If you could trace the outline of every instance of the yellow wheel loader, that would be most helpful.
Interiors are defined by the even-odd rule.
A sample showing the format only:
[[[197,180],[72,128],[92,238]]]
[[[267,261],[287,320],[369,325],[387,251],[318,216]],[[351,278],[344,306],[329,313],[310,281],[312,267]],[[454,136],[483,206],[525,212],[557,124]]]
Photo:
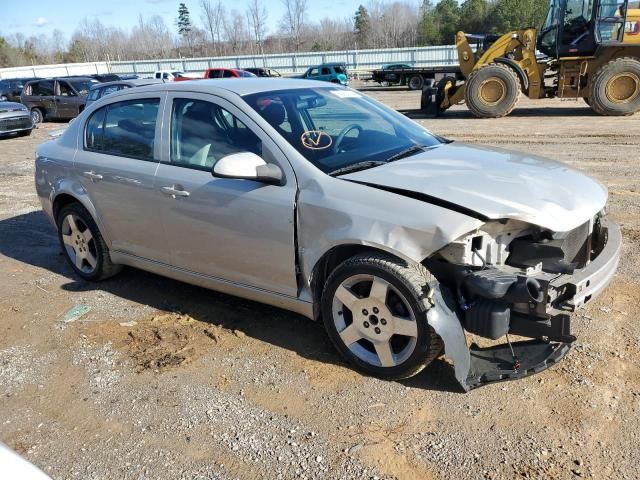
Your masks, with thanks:
[[[463,101],[474,115],[481,118],[495,118],[508,115],[515,107],[522,93],[532,99],[551,98],[582,98],[597,114],[613,116],[630,115],[640,110],[640,2],[624,0],[551,0],[546,20],[541,30],[529,28],[502,35],[468,35],[460,31],[455,38],[460,66],[438,79],[425,80],[421,104],[423,110],[438,114]]]

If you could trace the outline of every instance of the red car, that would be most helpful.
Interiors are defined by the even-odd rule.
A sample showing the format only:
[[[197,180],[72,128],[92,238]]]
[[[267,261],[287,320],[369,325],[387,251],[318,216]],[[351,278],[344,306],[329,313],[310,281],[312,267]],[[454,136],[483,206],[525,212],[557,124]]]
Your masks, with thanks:
[[[210,68],[204,71],[204,79],[221,78],[240,78],[257,77],[254,74],[244,70],[239,69],[225,68]]]

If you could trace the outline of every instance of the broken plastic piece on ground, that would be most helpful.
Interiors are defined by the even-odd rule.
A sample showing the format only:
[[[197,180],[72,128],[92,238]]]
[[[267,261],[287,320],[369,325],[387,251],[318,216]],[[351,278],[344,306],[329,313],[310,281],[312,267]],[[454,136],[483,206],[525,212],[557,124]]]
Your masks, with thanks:
[[[71,323],[81,318],[88,313],[91,309],[90,307],[82,304],[77,304],[66,312],[63,317],[62,320],[63,323]]]

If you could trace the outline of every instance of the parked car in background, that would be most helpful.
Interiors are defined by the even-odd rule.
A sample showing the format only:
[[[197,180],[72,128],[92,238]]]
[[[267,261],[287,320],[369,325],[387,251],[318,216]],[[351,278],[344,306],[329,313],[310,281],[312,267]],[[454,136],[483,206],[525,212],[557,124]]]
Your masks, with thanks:
[[[223,78],[248,78],[255,77],[256,75],[245,70],[240,69],[226,68],[210,68],[205,71],[203,75],[205,79]]]
[[[218,82],[166,83],[117,92],[88,107],[59,138],[37,146],[34,183],[44,211],[57,229],[60,246],[73,271],[88,282],[109,278],[126,265],[294,311],[322,322],[336,348],[361,372],[387,379],[403,379],[417,374],[443,350],[454,365],[456,377],[465,390],[496,381],[521,378],[546,369],[568,354],[576,339],[571,333],[570,314],[599,295],[614,276],[621,252],[621,229],[607,219],[607,187],[564,164],[528,154],[453,142],[437,136],[400,113],[354,90],[323,82],[253,78]],[[504,342],[484,348],[471,335]],[[511,343],[509,334],[529,339]]]
[[[181,71],[164,70],[160,70],[154,72],[153,78],[168,81],[184,81],[193,80],[194,78],[187,75]]]
[[[164,80],[158,79],[135,79],[131,80],[123,80],[101,83],[94,85],[91,87],[85,103],[85,107],[105,96],[124,89],[143,86],[158,83],[164,83]]]
[[[121,80],[130,80],[139,78],[138,75],[128,74],[123,74],[125,75],[110,73],[103,74],[97,74],[87,75],[101,82],[111,82]]]
[[[26,83],[33,80],[39,79],[41,77],[31,77],[27,78],[16,78],[0,80],[0,101],[5,101],[20,102],[20,95]]]
[[[410,64],[406,63],[390,63],[392,64],[388,64],[382,65],[381,69],[383,70],[396,69],[409,69],[413,67]]]
[[[61,78],[44,79],[28,82],[23,89],[21,96],[21,102],[29,108],[33,123],[37,124],[46,119],[57,119],[68,120],[76,117],[83,109],[91,86],[100,83],[95,79],[88,77],[59,77]]]
[[[277,71],[272,69],[255,67],[251,67],[249,68],[245,68],[244,70],[253,74],[258,77],[281,77],[281,74]]]
[[[6,136],[12,134],[16,134],[19,136],[29,136],[34,126],[32,122],[30,113],[27,107],[20,103],[14,102],[0,101],[0,137]]]
[[[348,85],[348,81],[346,65],[343,63],[326,63],[320,65],[311,67],[302,75],[296,78],[299,78],[317,80],[340,84],[345,86]]]

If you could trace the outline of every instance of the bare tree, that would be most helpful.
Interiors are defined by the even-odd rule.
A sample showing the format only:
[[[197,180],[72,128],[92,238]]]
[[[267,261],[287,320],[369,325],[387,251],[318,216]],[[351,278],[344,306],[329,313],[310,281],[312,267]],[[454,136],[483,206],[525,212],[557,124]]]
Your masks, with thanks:
[[[281,0],[285,8],[285,12],[281,22],[281,26],[293,42],[295,50],[299,51],[301,44],[302,32],[305,24],[307,11],[307,0]]]
[[[225,36],[231,50],[231,53],[236,54],[243,53],[242,50],[243,45],[248,38],[247,29],[245,24],[243,15],[235,9],[230,11],[229,16],[223,24]]]
[[[261,55],[264,54],[263,43],[266,33],[267,11],[265,5],[259,0],[251,0],[248,7],[247,14],[248,22],[256,47],[257,53]]]
[[[210,39],[212,49],[212,53],[216,54],[219,50],[221,39],[221,30],[225,17],[225,8],[219,0],[214,5],[208,0],[201,0],[200,4],[202,12],[201,17],[202,20]]]

